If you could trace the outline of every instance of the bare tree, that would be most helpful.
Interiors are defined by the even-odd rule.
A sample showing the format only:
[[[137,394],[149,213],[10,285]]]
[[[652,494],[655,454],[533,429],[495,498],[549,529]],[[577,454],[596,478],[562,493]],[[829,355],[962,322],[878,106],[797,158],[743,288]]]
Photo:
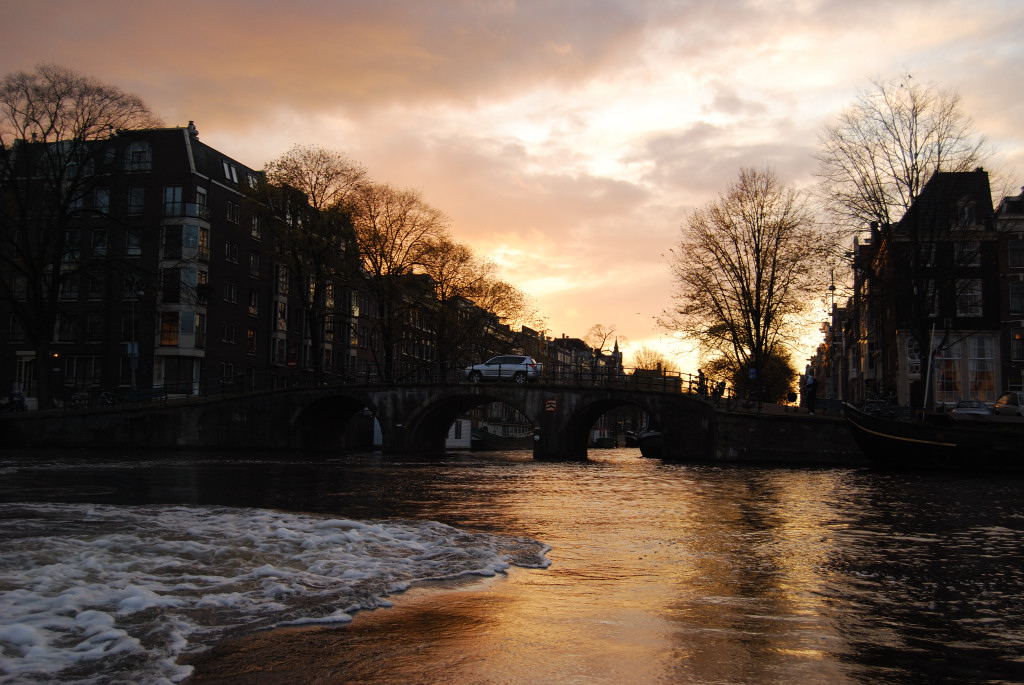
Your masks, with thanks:
[[[432,287],[415,276],[424,272],[433,243],[447,235],[449,219],[444,213],[426,203],[418,191],[397,189],[385,184],[366,183],[361,185],[354,197],[353,205],[357,246],[365,276],[365,289],[377,307],[379,316],[374,320],[382,347],[377,358],[378,370],[386,376],[394,371],[403,318],[434,293]]]
[[[958,93],[919,82],[909,74],[894,80],[872,80],[870,89],[861,93],[853,104],[840,115],[838,121],[823,128],[815,156],[819,181],[818,194],[829,213],[840,226],[859,231],[875,221],[883,230],[899,221],[920,194],[924,185],[936,171],[969,171],[985,162],[991,153],[983,136],[974,131],[972,120],[963,112]]]
[[[954,301],[972,287],[978,256],[976,231],[962,230],[991,219],[991,201],[987,177],[979,167],[991,156],[991,150],[962,108],[959,94],[906,76],[890,81],[875,80],[834,123],[823,128],[816,153],[819,199],[841,232],[860,232],[872,226],[874,248],[889,257],[883,261],[857,261],[860,281],[872,284],[857,295],[873,299],[868,335],[879,341],[893,338],[895,325],[908,329],[921,349],[925,349],[941,300]],[[956,243],[951,260],[936,268],[937,247],[943,243]],[[953,217],[957,203],[977,209],[968,216]],[[985,196],[966,190],[983,184]],[[884,274],[875,272],[883,262],[891,265]],[[883,366],[897,364],[896,358],[884,357]],[[882,315],[899,310],[898,321]],[[976,181],[965,178],[973,171],[980,172]],[[836,267],[848,266],[836,260]]]
[[[584,340],[597,354],[602,354],[610,349],[609,344],[612,340],[623,343],[627,340],[625,336],[618,334],[615,324],[608,325],[597,323],[589,328]]]
[[[83,201],[116,173],[117,130],[160,125],[142,99],[65,67],[43,63],[31,71],[12,72],[0,80],[0,298],[10,302],[13,316],[36,353],[36,390],[41,408],[53,404],[50,383],[51,345],[58,313],[59,293],[64,282],[78,277],[73,260],[65,258],[79,249],[71,227],[82,211]],[[93,205],[93,215],[103,219],[104,208]]]
[[[469,246],[454,241],[445,234],[433,240],[425,259],[424,272],[433,281],[436,300],[432,307],[435,318],[434,337],[437,360],[443,364],[454,365],[483,354],[496,333],[493,324],[521,323],[528,316],[528,302],[526,296],[516,287],[498,278],[498,266],[490,261],[477,257]]]
[[[669,262],[676,284],[675,307],[662,315],[661,325],[698,344],[702,357],[709,361],[723,357],[736,376],[752,368],[758,377],[768,368],[770,359],[781,357],[790,340],[795,317],[810,303],[819,284],[817,278],[825,244],[799,194],[791,187],[784,186],[773,170],[745,168],[722,196],[692,213],[684,224],[679,249],[670,251]]]
[[[642,344],[641,347],[634,352],[632,362],[632,366],[637,369],[646,370],[659,370],[665,373],[675,373],[679,371],[678,366],[673,362],[667,359],[662,352]]]
[[[351,284],[358,276],[358,255],[352,214],[353,199],[366,174],[364,168],[340,153],[317,146],[295,146],[279,158],[267,164],[265,172],[267,182],[257,192],[257,201],[269,211],[267,227],[284,270],[278,273],[279,287],[295,283],[305,313],[304,317],[315,373],[322,374],[327,326],[335,315],[335,288]]]

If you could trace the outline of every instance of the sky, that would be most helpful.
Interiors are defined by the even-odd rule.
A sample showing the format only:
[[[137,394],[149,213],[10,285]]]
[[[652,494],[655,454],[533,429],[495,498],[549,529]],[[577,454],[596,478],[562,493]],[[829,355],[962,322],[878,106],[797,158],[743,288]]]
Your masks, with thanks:
[[[641,344],[662,350],[688,371],[694,362],[656,320],[672,303],[673,286],[665,256],[677,242],[688,213],[718,197],[745,167],[772,167],[784,181],[804,190],[815,184],[813,155],[820,131],[875,80],[906,75],[960,92],[963,109],[996,151],[987,167],[1001,172],[1009,190],[1024,186],[1023,2],[1012,0],[500,0],[433,1],[427,0],[242,0],[198,2],[3,0],[0,15],[6,28],[0,47],[0,75],[55,62],[140,95],[169,127],[196,123],[201,141],[256,169],[297,145],[319,145],[342,152],[365,167],[373,181],[419,190],[425,201],[449,215],[452,236],[502,266],[502,276],[532,297],[548,336],[582,337],[597,323],[625,338],[626,359]]]

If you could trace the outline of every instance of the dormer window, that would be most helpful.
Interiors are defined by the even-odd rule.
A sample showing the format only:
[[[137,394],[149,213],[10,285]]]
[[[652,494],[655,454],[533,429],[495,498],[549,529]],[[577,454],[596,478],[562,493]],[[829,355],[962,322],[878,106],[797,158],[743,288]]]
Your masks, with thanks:
[[[235,183],[238,183],[237,171],[234,165],[230,164],[227,160],[222,160],[222,165],[225,177],[228,180],[230,180]]]
[[[135,141],[129,145],[126,151],[125,162],[125,171],[149,171],[151,168],[151,150],[149,144],[144,141]]]

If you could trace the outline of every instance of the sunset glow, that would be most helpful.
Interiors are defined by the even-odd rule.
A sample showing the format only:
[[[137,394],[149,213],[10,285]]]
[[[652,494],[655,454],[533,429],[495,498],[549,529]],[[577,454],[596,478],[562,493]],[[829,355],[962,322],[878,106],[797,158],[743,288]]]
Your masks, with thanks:
[[[997,151],[990,165],[994,189],[1015,193],[1024,182],[1024,101],[1017,85],[1023,54],[1024,5],[1014,0],[910,0],[897,5],[881,0],[725,1],[677,3],[643,0],[532,2],[327,2],[300,0],[287,6],[263,2],[180,3],[152,5],[109,0],[75,4],[7,2],[0,65],[2,73],[30,69],[41,61],[62,64],[140,95],[170,127],[196,121],[202,141],[256,169],[298,143],[336,148],[366,166],[373,180],[421,190],[425,200],[450,216],[452,235],[503,267],[503,276],[533,297],[548,335],[582,337],[595,322],[615,327],[634,344],[660,345],[671,336],[655,327],[655,317],[669,305],[672,285],[664,258],[688,212],[716,197],[744,166],[771,165],[789,184],[811,185],[818,131],[869,85],[869,79],[904,74],[961,92],[964,110]]]

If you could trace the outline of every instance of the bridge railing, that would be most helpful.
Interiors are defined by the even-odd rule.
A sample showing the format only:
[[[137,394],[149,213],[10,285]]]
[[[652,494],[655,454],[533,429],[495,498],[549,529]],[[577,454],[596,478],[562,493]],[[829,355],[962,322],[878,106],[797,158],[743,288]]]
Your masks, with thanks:
[[[223,378],[208,378],[198,382],[171,382],[147,388],[130,388],[122,386],[106,389],[95,386],[65,388],[64,399],[60,404],[66,411],[103,407],[192,401],[272,390],[357,385],[394,385],[401,386],[470,384],[467,369],[434,363],[396,364],[388,368],[371,367],[346,373],[320,374],[294,368],[282,368],[259,374],[238,374]],[[720,385],[699,375],[634,368],[605,367],[584,362],[573,364],[545,363],[535,385],[575,388],[612,388],[650,392],[694,394],[716,399],[721,391]]]

